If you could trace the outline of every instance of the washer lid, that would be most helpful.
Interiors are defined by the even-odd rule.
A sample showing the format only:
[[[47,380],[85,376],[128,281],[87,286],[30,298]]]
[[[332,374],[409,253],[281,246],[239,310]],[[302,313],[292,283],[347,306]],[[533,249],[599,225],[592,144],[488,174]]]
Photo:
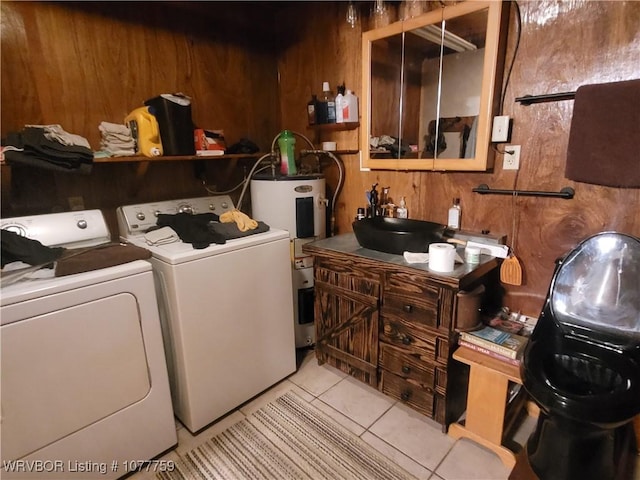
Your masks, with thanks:
[[[557,321],[568,326],[580,326],[592,331],[605,333],[615,338],[635,342],[640,341],[640,239],[615,232],[603,232],[587,239],[570,252],[558,268],[551,286],[551,308]]]

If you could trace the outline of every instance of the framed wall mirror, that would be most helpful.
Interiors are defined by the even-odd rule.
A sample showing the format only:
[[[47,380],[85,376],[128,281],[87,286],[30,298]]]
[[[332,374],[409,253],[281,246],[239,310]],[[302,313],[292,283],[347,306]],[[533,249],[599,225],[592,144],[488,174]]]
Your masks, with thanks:
[[[489,147],[492,119],[496,111],[501,85],[506,29],[507,6],[495,1],[469,1],[433,10],[417,17],[363,33],[363,61],[362,132],[361,139],[362,165],[372,169],[482,171],[492,167],[493,156]]]

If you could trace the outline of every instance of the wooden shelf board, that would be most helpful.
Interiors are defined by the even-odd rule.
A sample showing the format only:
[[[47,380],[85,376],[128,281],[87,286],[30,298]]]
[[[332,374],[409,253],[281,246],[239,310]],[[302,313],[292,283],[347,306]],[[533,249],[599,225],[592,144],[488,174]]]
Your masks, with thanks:
[[[179,156],[161,156],[157,157],[135,156],[107,157],[94,159],[94,163],[116,163],[129,162],[133,163],[138,162],[178,161],[187,161],[204,160],[208,161],[215,160],[223,160],[249,158],[258,158],[266,153],[258,152],[254,154],[229,154],[213,156],[199,156],[195,155]]]
[[[352,130],[356,129],[360,126],[359,122],[348,122],[346,123],[319,124],[313,125],[308,125],[307,128],[311,130],[341,131]]]

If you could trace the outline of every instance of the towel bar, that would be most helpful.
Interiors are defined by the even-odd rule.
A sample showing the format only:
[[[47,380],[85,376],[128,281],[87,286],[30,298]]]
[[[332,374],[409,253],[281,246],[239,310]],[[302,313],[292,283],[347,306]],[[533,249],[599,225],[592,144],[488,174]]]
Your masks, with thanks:
[[[518,97],[514,100],[520,103],[525,106],[530,105],[534,103],[540,103],[557,101],[570,100],[574,100],[576,92],[563,92],[565,93],[560,93],[537,95],[526,95],[522,97]]]
[[[565,187],[560,190],[560,192],[536,191],[518,190],[509,190],[491,189],[487,184],[482,184],[472,190],[473,192],[481,194],[496,194],[503,195],[524,196],[547,197],[551,197],[568,199],[572,199],[575,193],[574,189],[570,187]]]

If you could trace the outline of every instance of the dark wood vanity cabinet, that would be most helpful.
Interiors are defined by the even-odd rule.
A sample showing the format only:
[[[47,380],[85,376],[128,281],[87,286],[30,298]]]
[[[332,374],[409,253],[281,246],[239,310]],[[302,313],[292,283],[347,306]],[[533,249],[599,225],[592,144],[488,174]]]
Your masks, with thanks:
[[[305,245],[304,250],[314,256],[316,342],[316,355],[320,364],[327,363],[370,385],[440,423],[445,431],[448,425],[458,419],[465,409],[469,369],[464,365],[451,359],[456,342],[456,315],[459,291],[472,289],[483,283],[487,288],[495,280],[498,263],[495,259],[489,259],[476,268],[449,276],[432,274],[423,266],[416,268],[403,262],[399,256],[394,256],[394,262],[383,261],[387,254],[365,255],[368,250],[358,249],[359,254],[320,247],[327,240]]]

